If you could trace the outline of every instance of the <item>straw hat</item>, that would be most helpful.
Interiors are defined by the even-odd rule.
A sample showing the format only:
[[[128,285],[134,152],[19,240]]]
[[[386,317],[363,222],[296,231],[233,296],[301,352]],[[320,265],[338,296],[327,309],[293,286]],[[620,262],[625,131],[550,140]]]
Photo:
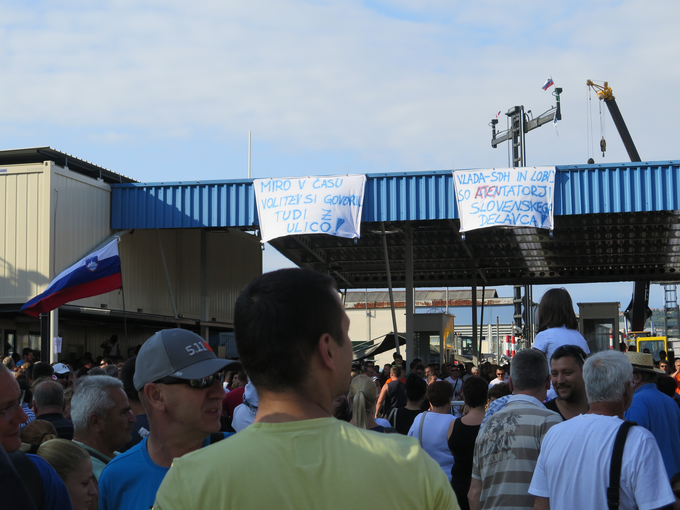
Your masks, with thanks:
[[[654,367],[653,358],[652,354],[648,353],[630,352],[625,353],[633,366],[634,371],[640,372],[644,372],[662,374],[666,375],[666,373],[662,370]]]

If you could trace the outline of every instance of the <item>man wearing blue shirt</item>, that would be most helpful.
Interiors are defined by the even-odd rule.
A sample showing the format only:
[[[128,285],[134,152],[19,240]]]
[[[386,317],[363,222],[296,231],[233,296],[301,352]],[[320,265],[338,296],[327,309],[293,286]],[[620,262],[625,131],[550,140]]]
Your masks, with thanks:
[[[658,390],[656,384],[657,374],[664,374],[661,370],[654,368],[652,355],[647,353],[628,352],[627,355],[633,366],[635,392],[632,401],[631,405],[625,414],[625,419],[634,422],[650,431],[654,436],[662,455],[669,480],[675,474],[680,472],[680,409],[673,399],[662,393]]]
[[[147,415],[151,433],[139,443],[113,459],[102,472],[99,481],[99,510],[121,510],[137,508],[149,508],[153,505],[158,489],[174,459],[224,438],[227,434],[219,433],[222,403],[225,393],[218,375],[230,361],[218,359],[208,344],[199,336],[189,331],[180,329],[161,330],[152,336],[142,347],[136,360],[133,381]]]
[[[42,502],[42,509],[47,510],[72,510],[69,494],[64,483],[48,463],[36,455],[27,455],[19,451],[21,445],[20,430],[20,424],[28,419],[20,404],[21,392],[19,385],[11,373],[4,364],[0,364],[0,446],[9,454],[14,466],[22,477],[22,481],[27,488],[31,487],[29,493],[36,501],[36,507]],[[25,462],[27,456],[30,462],[28,467]],[[23,487],[15,490],[23,492]],[[30,469],[30,464],[35,467]],[[33,487],[37,485],[37,490]],[[42,493],[38,494],[42,488]]]

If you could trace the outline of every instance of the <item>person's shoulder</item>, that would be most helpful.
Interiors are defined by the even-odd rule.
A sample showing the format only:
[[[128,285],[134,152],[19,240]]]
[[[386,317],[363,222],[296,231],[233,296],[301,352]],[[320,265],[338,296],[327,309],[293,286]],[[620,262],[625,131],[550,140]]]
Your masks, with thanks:
[[[61,479],[57,473],[51,465],[44,459],[37,455],[33,454],[26,454],[38,470],[43,483],[46,488],[52,484],[60,485]]]
[[[35,454],[26,454],[40,472],[42,477],[43,472],[54,472],[52,467],[46,460],[39,456]]]
[[[139,443],[135,445],[126,451],[115,456],[106,466],[102,472],[102,476],[108,476],[115,472],[125,471],[132,464],[141,464],[144,460],[142,448],[146,448],[147,437]]]

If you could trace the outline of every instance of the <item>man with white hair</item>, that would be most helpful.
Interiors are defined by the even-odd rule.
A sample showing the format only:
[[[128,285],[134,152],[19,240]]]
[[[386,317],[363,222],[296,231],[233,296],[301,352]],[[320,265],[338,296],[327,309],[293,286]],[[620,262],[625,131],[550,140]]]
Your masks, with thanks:
[[[633,367],[623,353],[609,350],[590,356],[584,364],[583,373],[590,409],[587,414],[577,416],[552,428],[545,437],[528,493],[536,496],[534,510],[571,510],[575,508],[608,508],[608,494],[616,502],[619,509],[660,509],[675,502],[655,437],[641,426],[631,426],[624,440],[622,455],[612,462],[618,432],[622,430],[624,412],[630,404],[633,396]],[[611,464],[618,465],[619,476],[610,481],[610,471],[615,472]]]
[[[90,455],[93,465],[94,476],[98,480],[103,469],[123,446],[131,439],[131,430],[136,419],[131,409],[121,381],[107,376],[87,376],[77,387],[71,402],[71,417],[74,427],[74,440],[86,449]]]

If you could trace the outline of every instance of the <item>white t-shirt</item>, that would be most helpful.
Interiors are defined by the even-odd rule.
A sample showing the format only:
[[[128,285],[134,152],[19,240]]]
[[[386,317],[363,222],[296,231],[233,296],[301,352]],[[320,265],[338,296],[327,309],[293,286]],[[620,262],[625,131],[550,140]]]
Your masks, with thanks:
[[[450,481],[451,479],[451,469],[454,463],[454,459],[452,454],[448,447],[447,438],[448,429],[451,422],[456,418],[449,414],[441,414],[433,412],[427,412],[422,433],[422,447],[440,466]],[[415,419],[407,435],[418,439],[419,435],[420,423],[425,413],[420,413]]]
[[[617,417],[586,414],[556,425],[549,430],[544,439],[529,490],[533,496],[549,497],[551,510],[566,510],[596,508],[607,509],[606,490],[608,485],[611,459],[615,437],[622,420]],[[660,452],[654,436],[643,427],[633,426],[629,431],[623,453],[620,487],[620,510],[650,510],[674,503],[675,499],[671,489]]]
[[[533,348],[537,349],[545,353],[549,363],[555,350],[561,346],[566,345],[575,345],[583,349],[586,354],[590,353],[589,347],[584,337],[576,330],[566,328],[566,325],[558,328],[550,328],[537,334],[534,341]]]
[[[449,376],[445,379],[443,380],[451,384],[454,388],[454,400],[456,400],[455,396],[456,393],[460,393],[462,390],[463,380],[459,378],[455,380]]]
[[[503,380],[502,380],[498,378],[494,379],[489,383],[488,388],[490,389],[494,386],[501,383],[508,383],[509,377],[506,376]]]

